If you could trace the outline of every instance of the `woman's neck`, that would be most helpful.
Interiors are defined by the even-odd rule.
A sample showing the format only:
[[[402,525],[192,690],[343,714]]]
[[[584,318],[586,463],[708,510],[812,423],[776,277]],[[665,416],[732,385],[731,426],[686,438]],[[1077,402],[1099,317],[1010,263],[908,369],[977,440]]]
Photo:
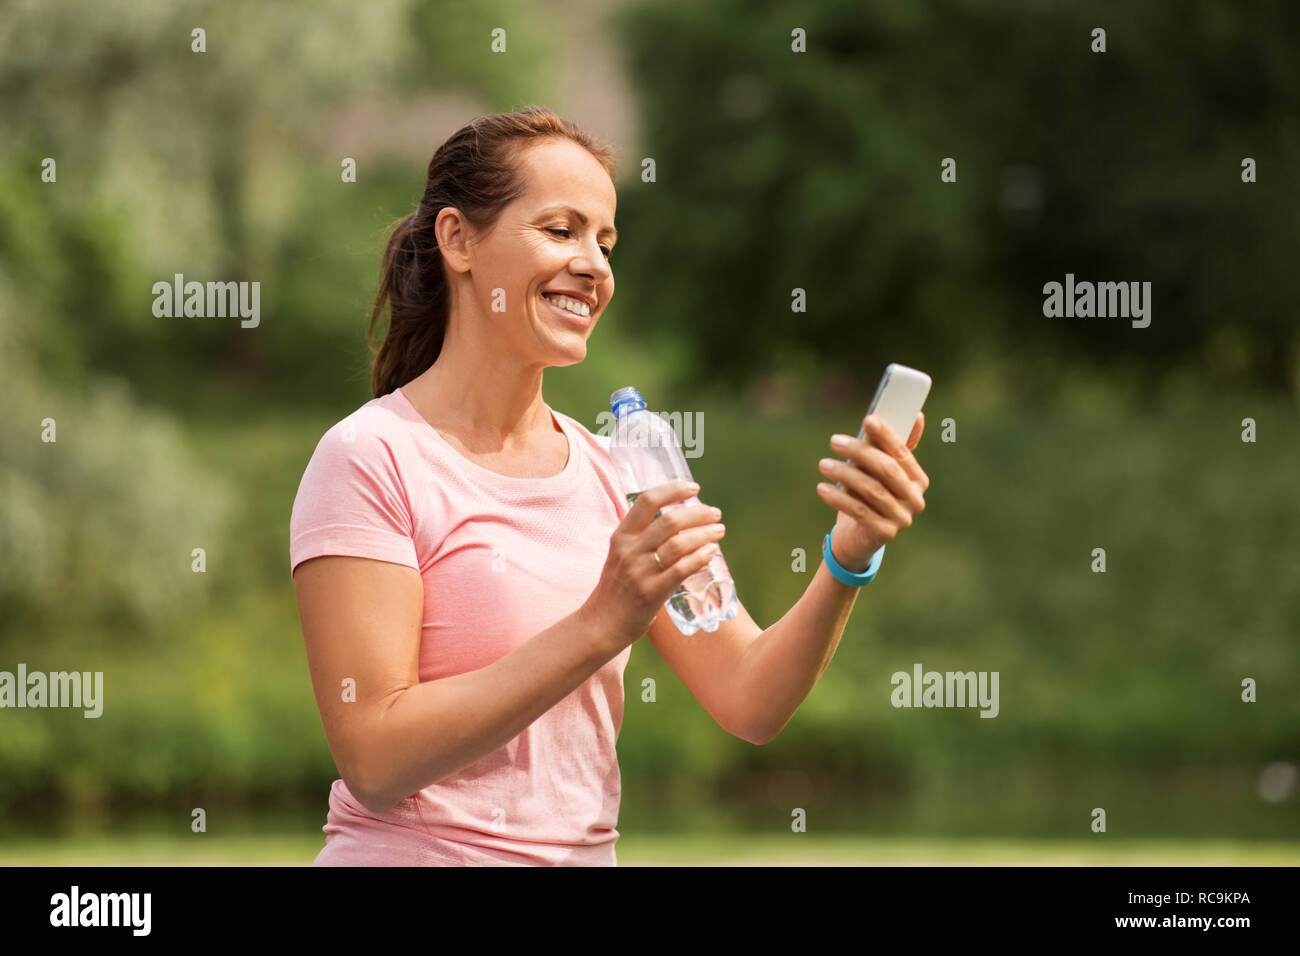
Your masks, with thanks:
[[[541,370],[502,376],[499,366],[487,374],[444,353],[429,369],[402,387],[403,393],[430,423],[440,429],[475,438],[502,448],[526,441],[541,431],[556,429],[555,424],[543,400],[541,388]]]

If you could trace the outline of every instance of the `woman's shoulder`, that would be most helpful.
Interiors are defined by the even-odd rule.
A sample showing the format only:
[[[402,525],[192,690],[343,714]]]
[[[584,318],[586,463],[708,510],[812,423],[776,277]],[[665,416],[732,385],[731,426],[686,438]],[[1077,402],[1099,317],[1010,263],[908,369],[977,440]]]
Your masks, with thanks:
[[[412,420],[408,404],[401,401],[400,392],[395,391],[369,400],[329,427],[318,441],[313,457],[331,459],[385,458],[395,463],[413,448],[413,438],[416,422]]]
[[[365,403],[325,431],[305,468],[292,509],[290,520],[291,570],[312,557],[328,554],[368,557],[419,568],[413,541],[417,515],[412,503],[420,501],[424,473],[408,455],[415,442],[410,428],[390,394]]]

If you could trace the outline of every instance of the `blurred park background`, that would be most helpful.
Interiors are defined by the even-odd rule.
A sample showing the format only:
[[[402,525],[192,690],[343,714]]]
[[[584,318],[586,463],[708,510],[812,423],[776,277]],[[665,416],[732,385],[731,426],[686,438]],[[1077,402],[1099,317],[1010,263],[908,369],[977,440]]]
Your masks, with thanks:
[[[310,862],[319,847],[333,768],[312,694],[289,570],[287,520],[302,471],[323,431],[370,398],[365,330],[388,226],[416,205],[432,150],[475,115],[544,104],[614,146],[619,164],[615,295],[580,365],[546,373],[545,399],[594,430],[614,388],[635,383],[654,409],[703,412],[705,453],[691,467],[729,526],[724,549],[745,606],[764,627],[785,613],[810,582],[832,514],[813,491],[830,433],[855,430],[885,364],[900,361],[935,377],[918,457],[932,479],[925,514],[891,546],[820,684],[777,740],[757,748],[721,732],[645,640],[636,643],[626,674],[620,862],[1300,862],[1300,723],[1300,322],[1300,184],[1300,9],[1289,3],[837,2],[319,2],[315,3],[89,1],[0,5],[0,669],[104,671],[105,712],[0,710],[0,862]],[[928,670],[999,671],[1000,711],[892,708],[890,674],[919,662]],[[1044,318],[1042,285],[1070,273],[1089,281],[1151,281],[1152,320]],[[152,284],[173,277],[261,282],[261,321],[154,317]],[[658,701],[640,702],[643,678],[657,678]],[[190,832],[194,807],[206,809],[207,833]],[[790,831],[795,808],[807,811],[807,834]],[[206,30],[206,53],[191,52],[193,28]],[[40,440],[45,418],[57,421],[57,443]],[[1106,573],[1092,572],[1093,548],[1106,549]],[[956,159],[956,182],[940,181],[944,158]],[[356,159],[356,183],[341,181],[343,159]]]

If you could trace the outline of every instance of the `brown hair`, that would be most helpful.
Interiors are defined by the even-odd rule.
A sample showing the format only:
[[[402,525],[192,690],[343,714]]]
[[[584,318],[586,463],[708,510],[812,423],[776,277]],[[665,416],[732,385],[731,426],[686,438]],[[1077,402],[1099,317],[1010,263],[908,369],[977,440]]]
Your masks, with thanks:
[[[370,317],[367,344],[373,350],[372,335],[387,302],[390,314],[388,329],[372,365],[371,384],[374,397],[385,395],[427,370],[440,354],[448,322],[449,287],[434,228],[438,213],[447,206],[458,208],[476,231],[490,231],[504,207],[524,193],[525,185],[517,160],[526,149],[548,138],[565,138],[587,149],[614,179],[613,152],[575,125],[542,107],[530,106],[522,111],[482,116],[457,131],[436,150],[429,164],[424,192],[416,210],[399,220],[392,229],[384,254],[378,293]]]

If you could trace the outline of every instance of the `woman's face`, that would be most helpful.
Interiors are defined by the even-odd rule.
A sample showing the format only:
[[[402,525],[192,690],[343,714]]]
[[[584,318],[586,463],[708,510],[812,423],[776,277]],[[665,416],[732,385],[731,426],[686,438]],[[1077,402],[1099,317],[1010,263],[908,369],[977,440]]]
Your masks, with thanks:
[[[526,150],[519,161],[524,165],[525,193],[504,209],[494,229],[469,247],[471,279],[479,308],[498,338],[527,360],[546,366],[564,366],[578,363],[586,356],[586,342],[613,294],[615,282],[608,258],[615,242],[614,219],[616,200],[614,185],[602,165],[583,148],[567,140],[547,140]],[[567,307],[556,301],[566,292],[569,300]],[[576,306],[589,315],[575,315],[570,309]]]

